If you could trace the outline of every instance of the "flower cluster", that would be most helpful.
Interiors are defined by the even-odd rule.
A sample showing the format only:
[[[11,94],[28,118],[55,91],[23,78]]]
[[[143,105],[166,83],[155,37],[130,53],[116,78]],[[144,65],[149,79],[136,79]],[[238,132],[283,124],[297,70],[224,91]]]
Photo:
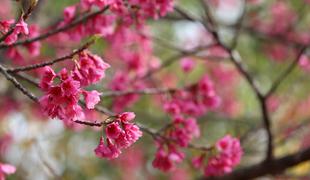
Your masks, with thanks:
[[[111,8],[112,12],[116,13],[118,16],[122,17],[125,21],[132,22],[135,20],[138,21],[142,21],[146,18],[151,17],[156,19],[160,16],[163,16],[169,12],[173,10],[173,0],[130,0],[126,1],[120,0],[81,0],[80,4],[83,10],[89,10],[92,6],[96,6],[100,8],[102,8],[109,5]],[[133,19],[134,16],[137,19]]]
[[[239,140],[236,138],[231,137],[230,135],[226,135],[217,142],[216,145],[217,155],[210,157],[207,164],[204,168],[204,172],[205,176],[218,176],[231,172],[233,168],[239,164],[243,153]],[[205,153],[201,156],[193,159],[193,164],[195,168],[201,168],[204,164],[203,162],[205,158]]]
[[[113,34],[107,37],[107,39],[110,45],[106,54],[105,54],[107,58],[114,61],[110,63],[115,63],[115,65],[119,65],[119,62],[123,62],[123,65],[120,70],[117,71],[109,84],[109,89],[113,91],[120,91],[134,89],[142,89],[148,86],[147,85],[142,77],[148,72],[154,68],[153,64],[156,59],[153,55],[153,52],[151,40],[146,34],[147,27],[141,28],[139,30],[131,28],[129,28],[124,25],[118,25],[118,26]],[[113,111],[120,112],[125,108],[131,105],[139,99],[139,95],[135,94],[127,94],[127,95],[115,97],[113,100]]]
[[[196,119],[192,118],[188,118],[186,119],[181,116],[178,116],[174,118],[173,123],[173,127],[170,131],[166,131],[168,132],[168,137],[175,140],[178,145],[182,147],[187,147],[189,143],[192,139],[196,137],[196,138],[200,136],[200,132],[199,127],[197,123]]]
[[[192,116],[199,116],[203,114],[208,110],[217,108],[220,104],[220,99],[218,95],[216,94],[213,83],[208,76],[203,76],[201,80],[195,85],[191,86],[188,90],[181,90],[175,93],[172,100],[167,102],[164,107],[167,112],[174,116],[180,114],[184,114]]]
[[[159,146],[155,160],[153,162],[153,166],[160,169],[165,171],[173,169],[175,163],[181,162],[183,158],[178,158],[177,161],[170,160],[169,156],[170,152],[178,152],[177,154],[182,153],[177,148],[187,147],[192,140],[200,136],[200,130],[195,117],[201,116],[203,114],[209,109],[213,109],[219,106],[220,100],[219,96],[215,92],[213,83],[208,76],[203,76],[201,80],[197,84],[192,86],[187,90],[180,90],[176,92],[172,95],[173,99],[165,103],[164,107],[165,111],[171,115],[173,120],[171,125],[167,126],[164,133],[165,137],[172,140],[172,142],[159,141],[160,146]],[[167,144],[169,150],[172,147],[173,151],[168,150],[168,153],[163,150],[164,145]],[[175,157],[174,155],[171,157]]]
[[[157,168],[164,171],[169,171],[174,169],[176,164],[182,162],[185,156],[179,149],[179,147],[187,147],[192,139],[200,136],[200,132],[199,127],[196,121],[196,119],[192,118],[185,118],[181,116],[175,116],[173,121],[171,125],[165,129],[165,138],[158,141],[157,142],[158,147],[157,152],[153,161],[153,167]],[[169,143],[165,139],[166,138],[171,140]]]
[[[0,163],[0,180],[5,180],[5,176],[8,175],[15,173],[16,169],[15,167],[9,164],[6,164]]]
[[[173,10],[173,0],[142,0],[131,0],[127,1],[119,0],[81,0],[80,3],[70,6],[66,7],[64,10],[64,21],[60,23],[60,26],[64,26],[74,20],[75,14],[81,13],[77,10],[88,12],[92,7],[96,7],[101,9],[109,6],[109,10],[113,13],[109,15],[98,15],[94,17],[89,19],[86,23],[78,26],[67,32],[67,35],[73,40],[79,40],[83,37],[89,35],[98,34],[104,37],[113,34],[116,20],[122,21],[127,27],[131,27],[129,26],[136,23],[140,26],[143,26],[145,19],[150,18],[157,18],[166,15],[168,12]]]
[[[135,118],[135,114],[131,112],[124,112],[124,113],[117,115],[116,119],[111,123],[107,125],[106,130],[105,128],[106,139],[106,143],[105,145],[104,140],[101,136],[99,144],[95,150],[94,150],[97,157],[101,158],[105,158],[112,159],[117,158],[120,154],[122,149],[127,148],[133,144],[135,142],[142,136],[142,132],[140,131],[139,127],[131,122]]]
[[[10,33],[4,40],[5,45],[10,45],[14,43],[21,37],[33,38],[38,36],[39,34],[39,29],[37,25],[30,25],[28,28],[28,24],[22,19],[21,19],[16,23],[16,25],[14,20],[12,20],[0,21],[0,32],[3,34]],[[6,55],[11,59],[12,59],[15,64],[23,64],[25,63],[24,59],[24,55],[20,50],[20,48],[14,47],[9,47],[7,51],[6,50]],[[28,52],[30,57],[35,57],[39,55],[40,54],[41,42],[37,41],[32,42],[24,44],[23,45],[26,49]]]
[[[100,93],[94,90],[92,91],[87,91],[81,88],[98,81],[104,77],[104,71],[110,66],[97,56],[93,55],[88,52],[83,52],[79,54],[80,60],[77,64],[75,68],[70,74],[66,68],[62,69],[57,75],[50,67],[45,67],[40,83],[40,87],[46,93],[40,99],[40,104],[44,112],[49,116],[53,118],[57,117],[62,120],[67,124],[71,124],[71,121],[82,119],[84,118],[83,108],[79,104],[80,95],[84,95],[85,102],[87,109],[93,109],[96,104],[100,101]],[[55,82],[56,77],[59,83]]]

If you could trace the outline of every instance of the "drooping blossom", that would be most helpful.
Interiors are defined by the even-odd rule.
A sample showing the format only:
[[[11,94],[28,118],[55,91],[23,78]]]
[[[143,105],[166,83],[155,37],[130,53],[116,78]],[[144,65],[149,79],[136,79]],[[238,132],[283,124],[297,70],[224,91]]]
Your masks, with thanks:
[[[210,158],[207,165],[204,169],[204,172],[205,176],[218,176],[231,172],[233,168],[239,164],[243,153],[239,140],[236,138],[231,137],[230,135],[227,135],[222,138],[216,143],[216,148],[218,152],[219,153],[215,156]]]
[[[121,152],[119,148],[111,142],[111,139],[107,138],[106,141],[107,145],[105,145],[105,144],[102,137],[100,138],[100,142],[96,149],[94,151],[97,157],[101,158],[105,158],[112,159],[117,158],[120,154]]]
[[[142,133],[137,125],[136,125],[131,122],[134,118],[135,117],[134,113],[130,112],[126,112],[116,116],[116,119],[105,128],[106,138],[106,145],[105,143],[102,137],[101,136],[100,142],[95,151],[96,156],[100,158],[104,158],[113,159],[118,157],[121,153],[122,149],[127,148],[137,141],[142,135]]]
[[[155,155],[155,158],[152,163],[153,167],[161,170],[165,172],[174,170],[176,168],[176,164],[182,162],[185,156],[183,152],[181,152],[174,146],[170,144],[168,144],[166,148],[165,148],[163,144],[160,144]]]

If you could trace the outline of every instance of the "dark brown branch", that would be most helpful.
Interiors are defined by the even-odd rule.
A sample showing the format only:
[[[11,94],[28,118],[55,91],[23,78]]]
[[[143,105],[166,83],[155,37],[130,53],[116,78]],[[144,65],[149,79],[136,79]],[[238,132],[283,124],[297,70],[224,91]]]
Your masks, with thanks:
[[[36,102],[38,101],[37,97],[30,92],[22,85],[12,76],[7,72],[6,68],[1,65],[0,66],[0,72],[4,75],[7,80],[13,83],[15,87],[21,91],[21,92],[27,96],[32,100]]]
[[[38,89],[39,87],[39,81],[36,79],[35,79],[27,74],[26,73],[18,72],[20,73],[11,74],[18,78],[23,80],[37,87]]]
[[[215,40],[222,48],[227,51],[230,57],[231,61],[234,65],[238,71],[245,79],[248,83],[255,94],[260,105],[261,112],[265,130],[266,130],[268,141],[265,161],[270,161],[273,157],[273,138],[270,119],[266,103],[266,99],[265,97],[260,91],[256,82],[247,68],[243,63],[240,55],[238,52],[227,46],[222,42],[219,36],[217,31],[215,29],[216,24],[214,22],[210,12],[210,9],[206,1],[202,1],[202,5],[204,6],[206,15],[206,20],[207,22],[203,22],[201,23],[205,25],[206,30],[208,30],[212,35]],[[235,42],[234,46],[236,46],[237,40],[236,38]],[[208,27],[207,23],[211,24]]]
[[[100,127],[104,125],[104,123],[102,122],[96,122],[84,121],[76,120],[73,122],[80,124],[89,126],[94,127]]]
[[[299,152],[279,158],[273,159],[268,162],[267,161],[262,163],[257,164],[237,170],[229,174],[225,175],[221,177],[207,178],[201,178],[203,179],[210,180],[214,179],[215,180],[245,180],[252,179],[263,176],[267,175],[271,175],[278,174],[284,171],[289,168],[299,164],[310,160],[310,148],[307,148],[307,149],[299,151]]]

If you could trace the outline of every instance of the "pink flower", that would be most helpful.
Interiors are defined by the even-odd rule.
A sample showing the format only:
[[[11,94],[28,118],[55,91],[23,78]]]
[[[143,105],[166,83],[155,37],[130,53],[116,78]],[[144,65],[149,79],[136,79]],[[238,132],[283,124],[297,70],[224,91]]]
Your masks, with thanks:
[[[192,159],[192,163],[194,167],[195,168],[199,169],[200,168],[203,166],[203,162],[205,158],[205,156],[203,155],[196,157]]]
[[[129,123],[124,123],[123,126],[124,126],[124,130],[126,135],[126,138],[128,142],[128,146],[129,146],[137,141],[142,135],[142,131],[140,131],[139,127],[136,125]]]
[[[105,70],[109,68],[111,66],[110,65],[104,62],[99,56],[90,54],[89,52],[84,52],[79,55],[78,67],[74,70],[73,74],[73,78],[81,82],[81,86],[86,86],[97,82],[103,78],[105,77]]]
[[[153,167],[156,168],[160,169],[161,170],[167,172],[165,171],[169,171],[173,169],[174,167],[173,162],[169,159],[167,154],[166,153],[163,149],[159,149],[156,154],[155,157],[155,158],[152,163]]]
[[[113,139],[117,139],[122,131],[122,130],[118,123],[114,122],[110,124],[106,127],[106,134],[108,138]]]
[[[7,38],[3,41],[8,45],[12,44],[17,41],[18,37],[18,33],[15,31],[13,31],[13,33],[6,37]]]
[[[26,35],[30,34],[29,33],[29,31],[27,23],[25,23],[25,22],[22,18],[16,25],[15,31],[19,34],[20,33]]]
[[[126,122],[132,121],[135,117],[135,113],[133,112],[125,112],[120,114],[119,113],[118,117],[121,121]]]
[[[299,62],[299,66],[305,71],[310,72],[310,64],[309,57],[306,55],[302,55],[300,58]]]
[[[170,171],[175,169],[175,165],[176,163],[180,163],[184,158],[184,154],[181,152],[177,151],[177,150],[174,146],[170,145],[168,145],[168,151],[165,151],[163,147],[159,147],[155,155],[155,159],[153,160],[152,164],[154,168],[157,168],[165,172]]]
[[[51,86],[53,81],[56,76],[55,71],[54,73],[53,69],[48,66],[47,66],[43,68],[42,76],[41,78],[40,85],[39,85],[41,89],[45,90],[46,91]]]
[[[155,156],[155,159],[154,159],[152,164],[154,168],[157,168],[161,170],[166,172],[167,171],[171,171],[169,170],[173,169],[173,163],[168,157],[166,153],[163,149],[159,149],[161,150],[158,150]]]
[[[80,82],[73,79],[66,69],[63,69],[57,76],[49,66],[44,68],[43,76],[40,83],[40,87],[45,91],[45,94],[41,97],[39,101],[44,113],[52,118],[58,117],[59,119],[63,120],[66,125],[70,125],[70,121],[76,120],[80,120],[84,118],[84,113],[82,107],[78,103],[80,95],[82,91],[80,87]],[[58,77],[60,80],[59,84],[55,85],[53,83],[55,77]],[[97,100],[92,99],[91,103],[93,103]]]
[[[213,95],[214,93],[214,85],[210,78],[206,75],[204,76],[203,76],[199,82],[199,86],[198,84],[200,92],[205,95]]]
[[[15,21],[16,20],[11,19],[11,20],[0,21],[0,25],[1,29],[0,30],[4,32],[8,32],[10,29],[11,25],[13,25]]]
[[[69,78],[65,80],[60,84],[62,95],[62,96],[67,97],[71,97],[76,96],[79,92],[80,94],[80,85],[79,81],[76,81],[71,78]]]
[[[188,72],[192,71],[192,70],[194,67],[195,63],[193,59],[189,58],[185,58],[181,59],[181,66],[184,72],[188,73]]]
[[[240,162],[243,152],[241,148],[240,142],[238,139],[234,138],[229,135],[227,135],[221,139],[216,143],[216,147],[220,154],[229,158],[231,162],[232,165],[236,165]]]
[[[86,107],[89,109],[94,109],[96,104],[98,104],[100,100],[100,97],[101,93],[100,93],[95,90],[91,91],[83,91],[83,94],[85,99]]]
[[[219,154],[215,156],[210,158],[207,165],[204,170],[205,176],[219,176],[232,171],[232,169],[240,163],[241,157],[243,153],[239,140],[230,136],[231,135],[226,135],[226,136],[220,139],[216,144],[216,150],[217,148]]]
[[[197,124],[195,119],[193,118],[184,119],[183,117],[179,116],[177,117],[175,117],[173,123],[173,128],[170,133],[170,136],[171,138],[176,140],[177,144],[181,146],[182,147],[186,147],[193,138],[198,137],[199,137],[200,133],[199,127]]]
[[[23,19],[21,20],[16,24],[15,28],[11,34],[4,40],[5,43],[9,45],[17,41],[18,37],[19,34],[28,35],[29,33],[29,31],[27,23],[25,23]],[[8,22],[1,24],[6,27],[5,28],[6,30],[7,26],[10,22],[6,21]],[[7,32],[10,30],[8,28],[8,31],[4,31]]]
[[[134,113],[129,112],[125,112],[116,116],[116,118],[113,123],[108,124],[105,130],[107,138],[107,146],[105,146],[102,139],[100,141],[99,145],[96,149],[95,151],[97,156],[99,157],[112,159],[117,157],[121,152],[122,149],[127,148],[137,141],[142,135],[142,133],[137,125],[133,124],[128,121],[132,121],[135,116]],[[115,153],[110,153],[113,152]]]
[[[74,4],[73,6],[69,6],[64,9],[64,21],[67,22],[71,21],[74,17],[76,9],[76,7]]]
[[[116,2],[118,0],[81,0],[80,3],[81,7],[85,10],[89,10],[92,6],[99,6],[97,7],[101,8],[108,5]]]
[[[0,163],[0,180],[5,180],[5,176],[8,175],[15,173],[16,169],[14,166],[8,164],[4,164]]]
[[[100,142],[96,149],[94,151],[97,157],[101,158],[105,158],[112,159],[117,158],[120,154],[121,153],[119,149],[113,144],[112,144],[111,140],[107,138],[107,145],[104,144],[103,139],[101,136],[100,141]]]
[[[170,102],[168,102],[164,104],[164,108],[166,112],[170,113],[172,115],[177,115],[181,113],[181,110],[178,104],[176,103],[178,102],[172,101]]]
[[[72,123],[71,121],[83,119],[85,117],[84,112],[82,108],[78,103],[81,95],[83,95],[85,100],[86,108],[89,109],[93,109],[100,100],[100,93],[94,90],[92,91],[86,91],[82,89],[82,83],[87,84],[93,83],[98,80],[97,77],[92,77],[96,72],[101,79],[104,75],[104,70],[109,66],[103,62],[99,62],[98,57],[87,54],[88,58],[83,60],[88,62],[85,63],[87,64],[81,63],[75,69],[73,74],[64,68],[57,74],[49,67],[44,67],[42,77],[40,83],[40,87],[45,93],[39,100],[41,106],[45,114],[53,118],[57,117],[64,121],[65,125],[69,125],[70,128]],[[54,81],[56,77],[60,81],[56,84]]]

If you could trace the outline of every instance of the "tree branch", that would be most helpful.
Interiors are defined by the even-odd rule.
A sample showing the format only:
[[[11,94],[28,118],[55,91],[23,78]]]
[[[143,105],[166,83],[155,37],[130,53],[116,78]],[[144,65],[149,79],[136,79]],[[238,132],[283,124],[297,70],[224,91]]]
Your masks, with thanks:
[[[15,73],[23,71],[27,71],[43,67],[55,64],[56,63],[69,59],[71,59],[77,54],[83,51],[89,47],[94,41],[89,41],[91,42],[88,42],[79,48],[80,49],[75,50],[71,53],[62,57],[58,58],[48,61],[36,64],[25,66],[15,68],[11,68],[7,69],[7,72],[10,73]]]
[[[6,68],[1,65],[0,66],[0,72],[4,75],[7,80],[14,84],[14,86],[18,89],[24,94],[30,98],[32,100],[36,102],[38,102],[38,101],[37,97],[30,92],[22,85],[12,76],[7,72]]]
[[[245,79],[248,83],[255,94],[260,105],[260,108],[262,113],[262,117],[267,136],[268,140],[265,161],[270,161],[273,157],[273,139],[270,120],[266,103],[266,99],[262,93],[261,93],[255,80],[251,75],[246,66],[242,63],[242,59],[239,53],[226,45],[222,42],[221,41],[218,33],[215,29],[215,23],[212,18],[210,13],[210,9],[208,5],[204,0],[202,3],[204,5],[206,16],[206,18],[211,27],[206,25],[205,21],[201,23],[205,25],[206,30],[210,31],[215,41],[223,48],[227,51],[230,57],[231,61],[234,65],[238,71]],[[235,39],[234,46],[235,47],[237,43],[237,39]]]
[[[101,93],[101,97],[110,97],[121,96],[133,94],[142,94],[146,95],[153,94],[157,94],[172,93],[181,89],[171,88],[145,88],[147,89],[135,90],[117,91],[103,92]]]
[[[0,49],[8,48],[10,47],[14,47],[20,45],[28,44],[36,41],[43,40],[58,33],[66,31],[88,20],[89,19],[94,17],[102,13],[103,13],[109,9],[109,5],[104,8],[88,14],[64,26],[51,30],[46,33],[33,38],[15,42],[15,43],[9,45],[3,44],[0,45]]]
[[[310,160],[310,148],[306,149],[280,158],[273,159],[268,162],[267,161],[237,170],[229,174],[223,176],[210,178],[205,177],[201,179],[210,180],[245,180],[252,179],[263,176],[268,175],[272,175],[280,173],[291,167]]]

